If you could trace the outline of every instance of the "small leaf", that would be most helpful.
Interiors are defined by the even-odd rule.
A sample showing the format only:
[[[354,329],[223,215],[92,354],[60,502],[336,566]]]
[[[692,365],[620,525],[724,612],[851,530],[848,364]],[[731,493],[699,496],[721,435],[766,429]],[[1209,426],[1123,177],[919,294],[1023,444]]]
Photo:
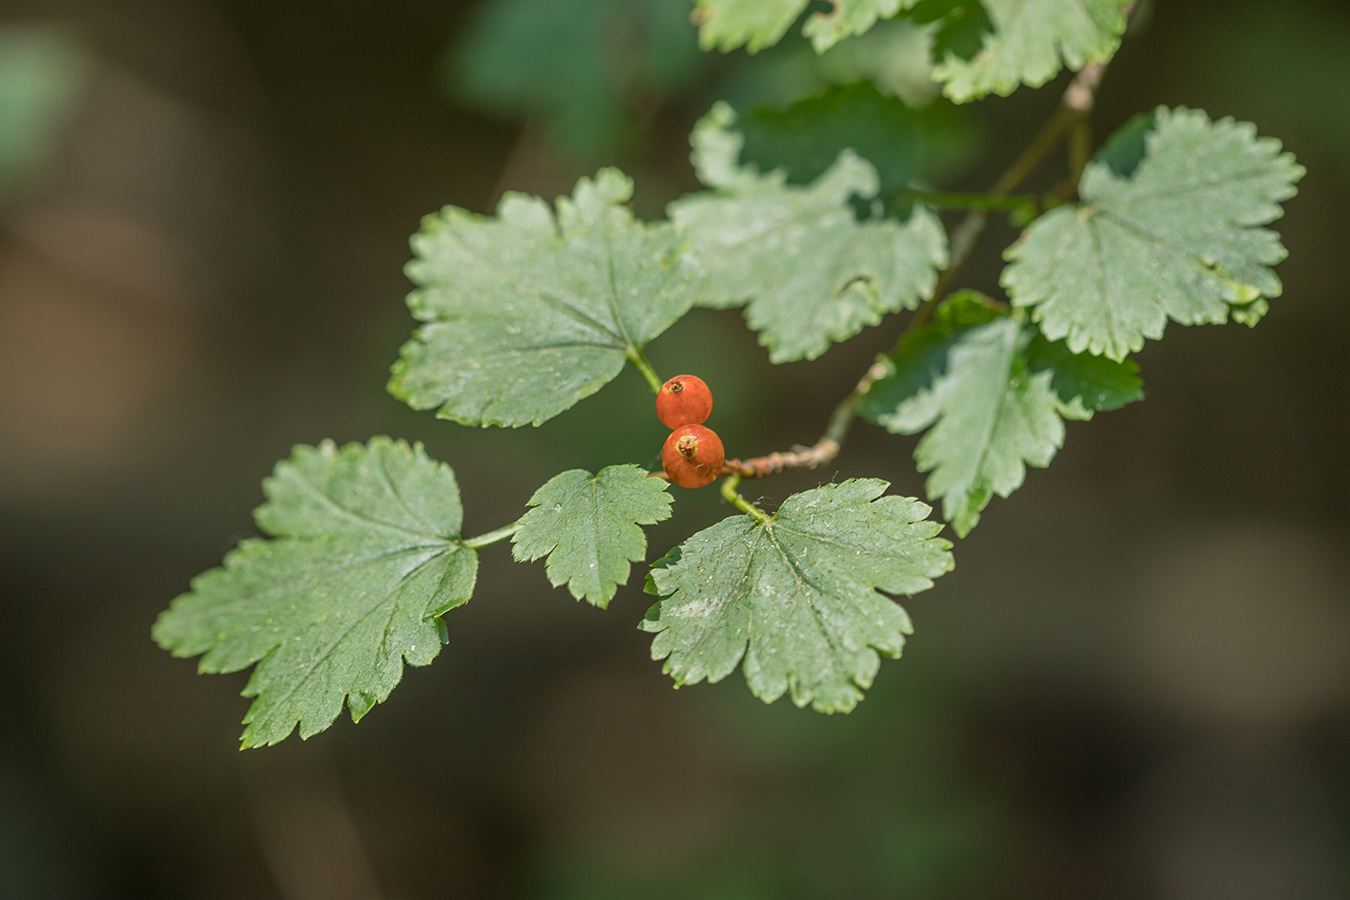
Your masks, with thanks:
[[[872,478],[827,485],[790,497],[774,516],[761,524],[748,516],[734,516],[692,536],[652,569],[648,588],[662,597],[649,611],[640,628],[653,633],[652,658],[666,660],[664,669],[678,685],[719,681],[741,665],[752,694],[770,703],[787,692],[795,705],[823,712],[848,712],[861,700],[880,666],[879,654],[898,658],[911,625],[905,610],[878,591],[909,595],[926,589],[953,565],[949,542],[937,536],[942,526],[926,519],[931,508],[916,500],[882,495],[888,484]]]
[[[1118,361],[1099,356],[1072,353],[1063,341],[1051,342],[1038,333],[1030,342],[1026,350],[1028,369],[1033,373],[1048,370],[1052,373],[1051,385],[1061,402],[1060,414],[1066,418],[1085,420],[1091,418],[1093,412],[1114,409],[1143,398],[1142,381],[1138,376],[1138,366],[1131,360]]]
[[[1254,126],[1229,119],[1212,122],[1202,111],[1159,108],[1144,139],[1144,156],[1138,158],[1139,133],[1148,120],[1134,120],[1085,171],[1079,187],[1082,204],[1057,207],[1039,218],[1005,255],[1011,261],[1001,279],[1015,305],[1028,308],[1048,339],[1065,339],[1069,350],[1120,358],[1142,347],[1146,338],[1160,338],[1168,319],[1184,324],[1223,323],[1230,315],[1251,324],[1282,289],[1271,268],[1287,255],[1275,232],[1261,227],[1282,215],[1279,203],[1295,194],[1294,184],[1304,172],[1274,139],[1256,137]]]
[[[572,197],[558,199],[556,216],[541,199],[513,193],[505,195],[493,220],[453,207],[427,217],[412,243],[417,256],[408,266],[409,277],[419,286],[407,299],[413,314],[426,323],[403,348],[388,388],[415,409],[439,408],[437,416],[473,425],[539,425],[612,381],[629,358],[688,311],[702,286],[703,276],[670,224],[644,225],[623,205],[631,198],[632,181],[614,169],[603,169],[594,180],[581,178]]]
[[[994,494],[1006,497],[1024,482],[1026,466],[1046,467],[1062,444],[1065,432],[1062,419],[1089,419],[1094,411],[1118,407],[1143,396],[1135,363],[1070,353],[1062,343],[1049,341],[1014,318],[980,302],[992,302],[972,292],[961,292],[944,302],[933,325],[906,336],[898,352],[883,360],[889,372],[872,386],[859,406],[859,414],[895,433],[914,434],[928,429],[915,450],[919,471],[932,471],[925,488],[931,500],[943,500],[943,513],[960,537],[969,533]]]
[[[836,162],[809,187],[788,186],[782,171],[764,175],[736,163],[742,136],[730,130],[735,115],[721,103],[693,131],[694,158],[701,180],[718,190],[691,195],[670,205],[670,215],[711,277],[702,304],[722,308],[747,304],[746,318],[775,363],[818,357],[831,345],[879,322],[884,314],[915,306],[934,289],[937,269],[946,264],[946,237],[936,217],[918,205],[904,224],[887,219],[858,222],[850,198],[872,199],[879,188],[875,168],[848,150],[840,154]]]
[[[994,492],[1005,498],[1025,481],[1025,464],[1045,467],[1064,440],[1064,426],[1058,415],[1049,372],[1029,373],[1019,356],[1023,334],[1014,320],[1005,318],[961,332],[948,351],[946,371],[927,388],[877,420],[889,430],[910,435],[930,428],[914,451],[920,472],[931,472],[925,487],[930,498],[943,500],[943,513],[960,537],[970,533]]]
[[[980,50],[967,59],[958,53],[960,43],[968,39],[972,27],[983,28],[982,17],[975,13],[955,20],[961,33],[942,42],[946,55],[934,72],[934,78],[944,83],[944,93],[955,102],[964,102],[992,93],[1007,96],[1022,83],[1036,88],[1056,76],[1064,65],[1075,71],[1087,64],[1107,59],[1115,52],[1125,25],[1122,0],[981,0],[993,30],[985,34]]]
[[[700,45],[706,50],[715,49],[730,51],[744,45],[751,54],[777,43],[808,5],[808,0],[695,0],[694,20],[699,24]],[[879,19],[888,18],[913,4],[916,0],[831,0],[833,10],[811,14],[802,30],[810,40],[816,52],[821,53],[844,38],[865,32]]]
[[[255,514],[259,525],[273,540],[249,539],[227,555],[223,565],[194,578],[191,591],[177,598],[157,621],[152,632],[159,645],[179,657],[202,655],[198,671],[223,674],[257,664],[243,694],[255,698],[245,718],[244,747],[278,744],[298,726],[302,739],[328,728],[347,701],[354,722],[387,697],[401,679],[404,662],[416,666],[430,664],[443,643],[440,616],[470,599],[476,579],[476,554],[459,543],[462,512],[452,469],[429,458],[421,447],[376,436],[367,444],[299,446],[263,485],[268,500]]]
[[[570,470],[552,478],[533,494],[514,540],[514,558],[528,562],[547,556],[546,573],[554,587],[566,583],[573,596],[605,609],[620,585],[627,582],[631,562],[645,559],[646,539],[639,525],[650,525],[669,518],[672,499],[666,482],[633,465],[609,466],[595,475],[583,470]]]

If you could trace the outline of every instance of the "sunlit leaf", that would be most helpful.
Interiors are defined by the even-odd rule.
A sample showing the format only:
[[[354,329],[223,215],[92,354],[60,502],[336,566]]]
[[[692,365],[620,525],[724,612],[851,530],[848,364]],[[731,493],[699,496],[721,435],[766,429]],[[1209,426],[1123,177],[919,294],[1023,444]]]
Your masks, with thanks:
[[[666,480],[649,477],[647,472],[635,465],[610,466],[595,474],[582,470],[569,470],[549,480],[528,501],[532,508],[520,521],[520,528],[513,539],[516,560],[536,560],[547,555],[546,573],[553,586],[566,584],[574,597],[605,608],[620,585],[627,582],[631,563],[645,558],[646,539],[640,525],[650,525],[670,517],[671,500]]]
[[[1222,323],[1231,316],[1251,323],[1282,290],[1272,267],[1287,255],[1275,231],[1260,227],[1281,216],[1280,202],[1292,196],[1303,170],[1275,139],[1256,137],[1254,125],[1226,119],[1214,122],[1199,110],[1159,108],[1149,130],[1133,122],[1088,166],[1078,187],[1082,203],[1059,207],[1038,218],[1006,255],[1010,262],[1001,279],[1015,305],[1028,308],[1047,338],[1064,339],[1072,353],[1086,351],[1119,359],[1162,335],[1168,319],[1183,324]]]
[[[537,425],[567,409],[614,378],[643,345],[663,332],[692,306],[703,284],[702,274],[670,224],[647,225],[637,221],[625,204],[631,198],[632,182],[615,169],[602,169],[594,180],[581,178],[572,197],[559,198],[555,213],[539,198],[514,193],[505,196],[494,219],[453,207],[427,217],[412,243],[417,256],[407,268],[418,288],[407,299],[413,314],[425,323],[403,347],[389,386],[392,393],[416,409],[438,409],[438,416],[474,425]]]
[[[794,704],[826,712],[848,712],[861,700],[878,671],[881,656],[898,657],[911,627],[906,611],[881,592],[909,595],[924,590],[953,566],[949,542],[937,536],[942,526],[926,518],[931,509],[917,500],[883,495],[888,483],[870,478],[827,485],[792,496],[764,523],[745,515],[733,516],[691,537],[655,565],[647,589],[660,596],[641,626],[654,634],[652,654],[679,685],[721,680],[741,665],[752,693],[769,703],[787,692]]]
[[[387,697],[401,679],[404,665],[430,664],[445,639],[440,616],[470,599],[476,579],[476,553],[459,542],[462,514],[456,480],[449,467],[431,460],[420,447],[378,436],[365,445],[298,447],[263,484],[268,501],[255,512],[258,524],[270,538],[247,540],[226,556],[223,566],[206,572],[158,618],[152,633],[160,646],[180,657],[202,656],[198,669],[205,673],[234,672],[256,664],[243,695],[255,698],[247,713],[242,741],[245,747],[277,744],[297,728],[304,739],[329,727],[346,701],[354,722]]]

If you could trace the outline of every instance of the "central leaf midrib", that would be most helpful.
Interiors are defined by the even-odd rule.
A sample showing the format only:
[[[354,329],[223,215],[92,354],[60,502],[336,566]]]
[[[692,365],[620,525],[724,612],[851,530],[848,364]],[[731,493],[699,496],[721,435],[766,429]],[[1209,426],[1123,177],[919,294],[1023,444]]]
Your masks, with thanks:
[[[842,648],[833,640],[822,619],[821,614],[807,592],[803,591],[803,601],[810,611],[818,633],[829,650],[833,663],[831,667],[838,679],[838,674],[842,672],[844,680],[857,686],[842,654]],[[798,567],[773,534],[773,524],[769,523],[761,527],[800,586],[804,586],[823,597],[830,595],[814,582]],[[812,683],[817,686],[827,683],[816,677]],[[813,691],[810,699],[814,701],[817,697],[817,692]]]

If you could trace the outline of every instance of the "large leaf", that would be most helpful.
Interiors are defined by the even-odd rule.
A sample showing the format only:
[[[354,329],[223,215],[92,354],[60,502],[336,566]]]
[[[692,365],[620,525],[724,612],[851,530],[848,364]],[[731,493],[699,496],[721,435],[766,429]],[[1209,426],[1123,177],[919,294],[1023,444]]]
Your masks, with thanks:
[[[953,568],[949,542],[937,536],[942,526],[926,519],[931,508],[916,500],[882,495],[888,484],[872,478],[827,485],[791,497],[764,523],[745,515],[731,517],[689,538],[652,569],[647,589],[663,598],[650,609],[641,627],[656,634],[651,651],[678,685],[719,681],[741,665],[752,693],[769,703],[787,692],[795,704],[826,712],[848,712],[860,701],[879,669],[880,655],[898,658],[911,625],[905,610],[878,591],[909,595],[932,587],[932,580]]]
[[[934,289],[937,269],[946,264],[946,237],[935,215],[916,205],[904,223],[885,218],[858,222],[851,203],[853,197],[874,198],[879,184],[875,169],[851,151],[843,151],[833,165],[808,187],[789,185],[782,170],[766,174],[736,163],[742,142],[729,107],[720,103],[695,129],[692,140],[698,177],[715,190],[689,196],[671,204],[669,213],[710,276],[702,304],[721,308],[747,304],[746,319],[775,362],[816,358],[835,343],[879,322],[884,314],[915,306]]]
[[[439,407],[437,415],[467,424],[538,425],[610,382],[645,343],[655,338],[691,307],[704,279],[670,224],[646,225],[636,221],[625,204],[631,197],[632,181],[614,169],[603,169],[594,180],[581,178],[572,197],[558,199],[556,216],[541,199],[519,194],[505,195],[493,220],[453,207],[427,217],[412,243],[417,256],[408,266],[409,277],[419,286],[407,299],[413,314],[426,323],[403,348],[389,385],[391,392],[418,410]]]
[[[403,664],[426,665],[436,656],[445,637],[440,615],[470,599],[476,579],[476,554],[459,543],[462,514],[457,484],[451,469],[430,459],[420,447],[378,436],[366,444],[299,446],[263,485],[268,501],[254,513],[259,525],[272,539],[249,539],[227,555],[223,565],[194,579],[191,592],[178,597],[153,626],[156,642],[179,658],[201,655],[200,672],[232,672],[257,664],[243,694],[255,698],[245,718],[244,747],[274,745],[298,727],[302,739],[328,728],[346,701],[354,721],[387,697],[402,677]]]
[[[993,30],[984,35],[982,46],[972,57],[964,58],[954,49],[948,50],[933,76],[944,83],[944,91],[953,101],[964,102],[992,93],[1008,95],[1021,84],[1037,87],[1052,79],[1065,65],[1073,70],[1109,58],[1116,50],[1125,25],[1122,0],[981,0]],[[984,24],[983,16],[972,15],[961,18],[962,24]]]
[[[615,151],[635,130],[640,109],[671,94],[701,69],[696,35],[688,19],[688,0],[492,0],[478,5],[470,27],[455,48],[445,72],[447,86],[457,94],[491,111],[527,117],[543,126],[556,143],[574,155],[587,158]]]
[[[1120,358],[1142,347],[1146,338],[1160,338],[1168,318],[1183,324],[1222,323],[1230,316],[1252,323],[1265,309],[1266,299],[1280,295],[1281,283],[1270,268],[1287,255],[1276,233],[1261,226],[1281,216],[1280,202],[1292,196],[1303,170],[1275,139],[1257,137],[1253,125],[1226,119],[1213,123],[1202,111],[1159,108],[1150,131],[1132,123],[1086,168],[1079,187],[1082,204],[1059,207],[1040,217],[1005,255],[1011,261],[1001,279],[1016,306],[1029,307],[1047,338],[1066,338],[1069,349]]]
[[[925,486],[930,499],[943,501],[943,514],[959,536],[967,535],[994,494],[1005,497],[1024,483],[1026,466],[1046,467],[1064,441],[1064,418],[1088,419],[1095,410],[1114,408],[1143,396],[1134,363],[1073,354],[1061,343],[1052,343],[1011,317],[979,302],[973,293],[962,293],[947,301],[935,324],[907,337],[898,352],[884,361],[888,374],[873,385],[861,404],[860,414],[896,433],[913,434],[928,430],[914,451],[919,470],[931,473]]]
[[[650,525],[670,517],[671,498],[666,480],[650,477],[646,471],[634,465],[610,466],[593,475],[585,470],[570,470],[552,478],[530,497],[531,510],[526,513],[514,538],[514,555],[517,560],[536,560],[547,555],[546,573],[554,587],[566,583],[573,596],[605,609],[619,586],[627,581],[631,563],[645,558],[646,540],[640,525]]]
[[[777,43],[807,6],[810,0],[695,0],[694,20],[699,24],[700,44],[706,49],[732,50],[744,45],[752,53]],[[887,18],[912,5],[915,0],[831,0],[833,8],[830,12],[818,12],[809,17],[802,29],[817,52],[822,52],[847,36],[864,33],[879,19]]]

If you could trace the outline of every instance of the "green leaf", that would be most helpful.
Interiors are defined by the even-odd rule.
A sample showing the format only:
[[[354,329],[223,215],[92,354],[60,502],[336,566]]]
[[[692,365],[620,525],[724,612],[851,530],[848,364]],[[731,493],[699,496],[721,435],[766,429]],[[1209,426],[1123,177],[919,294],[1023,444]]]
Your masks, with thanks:
[[[824,712],[848,712],[860,701],[879,669],[879,654],[898,658],[911,625],[905,610],[878,591],[910,595],[931,587],[933,580],[953,567],[949,542],[937,536],[942,526],[926,519],[930,508],[917,500],[883,495],[888,483],[873,479],[849,480],[793,495],[763,524],[747,516],[733,516],[692,536],[652,569],[647,590],[663,597],[648,613],[640,628],[654,633],[652,658],[665,660],[664,669],[678,685],[719,681],[741,665],[752,694],[770,703],[787,692],[794,704]]]
[[[1015,305],[1028,308],[1048,339],[1065,338],[1072,353],[1087,351],[1117,359],[1162,336],[1168,318],[1182,324],[1223,323],[1230,315],[1250,323],[1265,310],[1265,299],[1280,295],[1281,285],[1271,268],[1287,255],[1276,233],[1261,226],[1281,216],[1280,202],[1292,196],[1303,170],[1275,139],[1257,137],[1253,125],[1225,119],[1213,123],[1202,111],[1159,108],[1144,142],[1146,154],[1132,165],[1139,127],[1136,121],[1085,170],[1078,190],[1083,203],[1059,207],[1038,218],[1005,256],[1011,261],[1001,278]]]
[[[449,57],[443,75],[448,88],[481,107],[524,117],[541,124],[554,141],[576,157],[589,158],[613,151],[637,130],[638,110],[670,96],[700,70],[701,56],[688,14],[688,0],[494,0],[479,6],[470,28]]]
[[[809,18],[803,28],[803,34],[807,36],[817,53],[821,53],[845,38],[865,33],[880,19],[890,18],[902,9],[912,5],[916,0],[831,0],[834,9],[827,13],[816,13]]]
[[[1066,418],[1089,420],[1094,412],[1114,409],[1143,398],[1142,381],[1138,376],[1138,366],[1131,360],[1116,361],[1106,357],[1072,353],[1063,341],[1050,341],[1038,333],[1027,346],[1027,368],[1033,373],[1047,370],[1051,371],[1051,385],[1060,400],[1060,414]]]
[[[594,180],[581,178],[572,197],[558,199],[556,217],[542,199],[507,193],[492,220],[452,206],[427,217],[412,243],[416,256],[406,271],[418,287],[407,299],[414,316],[426,323],[404,347],[389,385],[390,391],[416,409],[438,408],[437,416],[473,425],[539,425],[612,381],[629,358],[688,311],[702,287],[703,275],[670,224],[644,225],[624,205],[631,197],[632,181],[614,169],[602,169]]]
[[[802,185],[811,183],[834,164],[842,151],[849,149],[874,166],[878,176],[880,197],[888,198],[902,191],[914,176],[922,153],[923,115],[897,97],[883,95],[871,82],[857,82],[832,89],[795,103],[785,110],[759,108],[742,117],[740,129],[745,139],[739,155],[743,164],[754,164],[762,173],[782,168],[789,184]]]
[[[861,402],[858,414],[896,433],[913,434],[928,430],[914,451],[919,471],[932,471],[925,488],[931,500],[943,500],[943,514],[962,538],[973,529],[994,493],[1006,497],[1024,482],[1026,465],[1046,467],[1062,444],[1065,430],[1062,419],[1089,419],[1095,410],[1111,409],[1143,397],[1135,363],[1070,353],[1062,343],[1052,343],[975,292],[962,292],[945,301],[934,324],[906,336],[897,352],[883,361],[888,373],[873,385]]]
[[[787,185],[782,170],[765,175],[736,163],[743,138],[731,129],[735,114],[721,103],[694,128],[694,162],[701,180],[716,190],[691,195],[670,205],[669,214],[711,277],[701,304],[721,308],[747,304],[746,318],[775,363],[819,357],[829,346],[879,322],[885,313],[914,308],[934,287],[937,269],[946,264],[946,237],[935,215],[916,205],[905,223],[887,219],[858,222],[850,199],[873,199],[879,187],[875,168],[848,149],[809,187]]]
[[[345,697],[354,722],[387,697],[402,677],[403,662],[416,666],[430,664],[445,639],[440,615],[468,601],[475,584],[477,555],[459,543],[462,512],[452,469],[429,458],[421,447],[376,436],[367,444],[298,446],[264,483],[267,502],[254,513],[260,528],[273,539],[248,539],[227,555],[223,565],[193,579],[191,592],[178,597],[153,626],[154,640],[180,658],[201,655],[199,672],[230,673],[257,664],[243,694],[255,698],[244,718],[243,747],[272,745],[286,738],[298,725],[302,739],[328,728],[340,711]]]
[[[1010,317],[960,332],[948,350],[945,371],[925,389],[877,419],[878,423],[896,433],[913,434],[929,429],[914,451],[920,472],[931,472],[925,487],[930,498],[943,500],[943,514],[962,538],[973,528],[994,492],[1005,498],[1025,481],[1025,464],[1046,467],[1064,440],[1064,425],[1057,412],[1057,399],[1050,386],[1051,372],[1029,373],[1020,355],[1023,333]]]
[[[514,557],[521,561],[532,561],[547,556],[546,574],[555,587],[566,583],[573,596],[605,609],[620,585],[627,582],[631,562],[645,559],[646,539],[639,525],[650,525],[669,518],[671,501],[666,480],[650,477],[646,471],[634,465],[609,466],[595,475],[580,469],[563,472],[538,489],[528,503],[533,508],[521,518],[519,530],[514,537]]]
[[[993,30],[985,34],[979,51],[967,59],[958,54],[960,40],[954,37],[945,43],[946,55],[934,72],[935,78],[944,83],[944,93],[956,102],[964,102],[992,93],[1007,96],[1021,84],[1037,87],[1051,80],[1065,65],[1074,71],[1089,63],[1105,60],[1115,52],[1125,25],[1122,0],[982,0]],[[964,17],[960,39],[968,39],[969,28],[984,26],[978,15]]]
[[[13,26],[0,29],[0,198],[47,155],[55,141],[59,128],[69,113],[84,80],[87,61],[80,46],[60,31],[42,26]]]
[[[694,20],[699,24],[700,43],[704,50],[716,49],[730,51],[744,45],[751,54],[777,43],[808,5],[808,0],[695,0]],[[802,28],[817,53],[823,52],[844,38],[865,32],[879,19],[888,18],[913,4],[914,0],[831,0],[834,9],[827,13],[813,13]]]
[[[910,14],[910,18],[917,24],[937,23],[932,35],[931,54],[934,60],[940,61],[951,55],[963,60],[970,60],[980,51],[986,38],[993,31],[993,26],[983,5],[977,0],[918,0]]]
[[[972,290],[961,290],[952,294],[938,306],[933,322],[929,326],[902,334],[897,351],[879,360],[886,370],[885,376],[875,381],[861,400],[858,412],[863,418],[879,424],[899,406],[920,392],[931,387],[932,383],[946,371],[948,354],[960,336],[971,328],[1002,318],[1006,314],[987,296]]]

